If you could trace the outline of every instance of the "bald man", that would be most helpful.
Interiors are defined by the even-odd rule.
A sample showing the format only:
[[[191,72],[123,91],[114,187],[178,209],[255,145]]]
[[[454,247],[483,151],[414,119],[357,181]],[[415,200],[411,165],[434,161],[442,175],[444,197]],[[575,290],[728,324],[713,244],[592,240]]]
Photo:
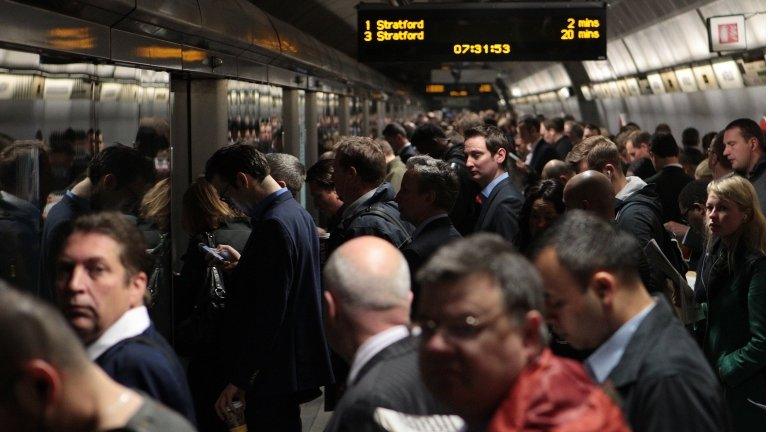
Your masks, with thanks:
[[[329,341],[334,350],[351,364],[346,391],[336,408],[333,416],[326,428],[326,432],[347,431],[381,431],[387,422],[402,420],[409,415],[427,416],[422,421],[438,421],[450,426],[454,419],[446,416],[429,415],[444,412],[420,382],[418,368],[418,339],[410,333],[409,320],[412,297],[408,265],[402,254],[388,242],[377,237],[363,236],[346,242],[331,255],[324,268],[326,317],[325,324]]]
[[[570,164],[558,159],[553,159],[545,164],[543,168],[541,177],[545,180],[548,179],[559,180],[564,186],[574,175],[574,171]]]
[[[585,210],[594,214],[605,221],[615,222],[615,206],[614,189],[610,180],[602,173],[592,170],[587,170],[572,177],[565,186],[563,194],[563,199],[568,210]],[[640,254],[640,260],[638,264],[640,277],[646,288],[651,292],[657,292],[661,284],[653,278],[650,267],[644,254]]]
[[[606,176],[599,172],[591,170],[587,170],[574,176],[566,183],[563,196],[564,201],[567,209],[570,210],[578,209],[585,210],[595,213],[602,218],[606,220],[613,220],[615,215],[614,212],[614,196],[613,187],[610,181]]]

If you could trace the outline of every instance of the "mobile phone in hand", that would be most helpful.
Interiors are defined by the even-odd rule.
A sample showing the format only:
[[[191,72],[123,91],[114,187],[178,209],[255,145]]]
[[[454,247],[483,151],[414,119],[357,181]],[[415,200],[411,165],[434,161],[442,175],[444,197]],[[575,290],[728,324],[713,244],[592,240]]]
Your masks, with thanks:
[[[206,245],[203,243],[199,243],[198,245],[201,250],[205,253],[210,255],[218,261],[223,262],[227,261],[230,255],[225,252],[219,251]]]

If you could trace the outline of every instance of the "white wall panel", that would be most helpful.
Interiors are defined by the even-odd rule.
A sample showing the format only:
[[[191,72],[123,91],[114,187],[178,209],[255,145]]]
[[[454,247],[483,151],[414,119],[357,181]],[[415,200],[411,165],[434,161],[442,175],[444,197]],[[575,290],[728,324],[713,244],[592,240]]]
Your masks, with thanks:
[[[690,126],[697,128],[702,134],[722,128],[730,121],[740,117],[752,118],[757,121],[765,114],[765,87],[749,87],[740,89],[726,90],[713,90],[690,93],[676,93],[636,96],[619,99],[603,99],[597,101],[602,126],[606,126],[615,134],[618,130],[618,121],[619,113],[625,113],[627,119],[638,123],[643,129],[652,131],[659,122],[668,123],[678,140],[683,129]]]

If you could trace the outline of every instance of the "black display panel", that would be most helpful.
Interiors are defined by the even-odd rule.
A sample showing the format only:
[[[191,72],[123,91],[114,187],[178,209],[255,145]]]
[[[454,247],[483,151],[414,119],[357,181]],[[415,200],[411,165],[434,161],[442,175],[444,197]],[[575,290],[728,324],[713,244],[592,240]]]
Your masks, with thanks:
[[[590,3],[572,3],[416,4],[403,7],[362,3],[358,5],[358,60],[362,62],[446,62],[469,61],[516,61],[520,60],[539,61],[598,60],[606,58],[606,3]]]

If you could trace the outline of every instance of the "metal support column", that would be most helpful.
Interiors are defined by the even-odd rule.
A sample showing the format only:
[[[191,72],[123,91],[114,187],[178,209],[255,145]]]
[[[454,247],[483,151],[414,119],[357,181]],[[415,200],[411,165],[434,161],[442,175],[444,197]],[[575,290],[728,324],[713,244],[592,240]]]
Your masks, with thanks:
[[[361,135],[366,137],[371,135],[370,120],[370,100],[365,98],[361,98],[360,101],[362,112],[362,116]]]
[[[307,168],[313,165],[319,158],[319,149],[317,125],[318,121],[318,110],[317,93],[315,92],[307,91],[305,97],[305,118],[306,142],[307,148],[306,153],[307,157],[306,164]]]
[[[339,96],[339,111],[340,133],[343,136],[350,134],[349,122],[350,124],[350,97],[345,95]]]
[[[283,139],[283,152],[291,154],[298,157],[300,153],[299,147],[300,143],[299,100],[299,90],[295,89],[283,89],[282,121],[284,134]]]

